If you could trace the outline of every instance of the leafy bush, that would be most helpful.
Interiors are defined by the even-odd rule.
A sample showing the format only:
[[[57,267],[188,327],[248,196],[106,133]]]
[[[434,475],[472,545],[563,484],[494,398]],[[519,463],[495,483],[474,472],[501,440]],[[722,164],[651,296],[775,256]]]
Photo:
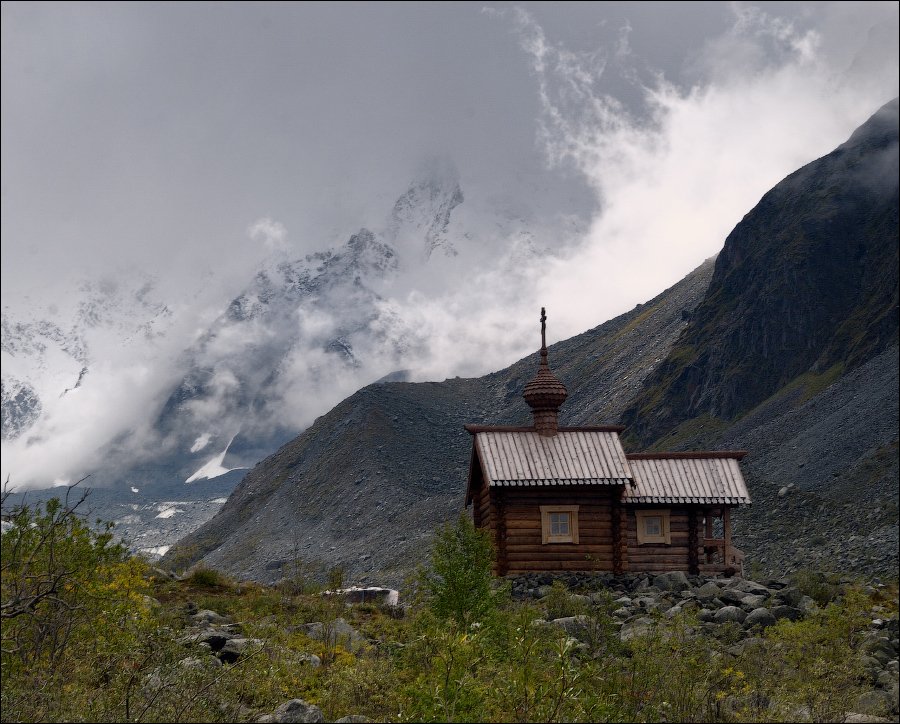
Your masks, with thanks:
[[[431,551],[431,567],[420,575],[430,610],[441,619],[453,619],[465,629],[472,623],[485,620],[498,605],[499,593],[491,589],[493,580],[491,569],[494,558],[494,551],[487,533],[476,528],[467,514],[463,511],[454,524],[447,524],[440,528],[435,537]]]
[[[192,570],[186,578],[186,582],[196,587],[209,588],[221,588],[230,586],[231,582],[228,577],[217,570],[209,568],[204,566],[200,566]]]
[[[56,498],[36,507],[20,506],[3,515],[9,525],[2,535],[0,590],[2,613],[2,663],[4,682],[2,691],[4,718],[27,720],[37,717],[64,718],[59,688],[64,681],[71,688],[73,679],[87,682],[92,688],[107,683],[121,671],[122,662],[137,648],[151,615],[145,564],[137,558],[130,558],[123,545],[113,542],[110,524],[96,531],[75,512],[86,496],[82,495],[76,503],[70,504],[71,487],[64,502]]]
[[[562,581],[554,580],[550,590],[541,600],[541,604],[545,607],[547,619],[551,620],[561,618],[587,614],[591,608],[580,599],[574,597]]]
[[[792,581],[801,593],[810,597],[820,606],[825,606],[834,600],[840,592],[840,586],[833,575],[807,569],[801,569],[793,574]]]

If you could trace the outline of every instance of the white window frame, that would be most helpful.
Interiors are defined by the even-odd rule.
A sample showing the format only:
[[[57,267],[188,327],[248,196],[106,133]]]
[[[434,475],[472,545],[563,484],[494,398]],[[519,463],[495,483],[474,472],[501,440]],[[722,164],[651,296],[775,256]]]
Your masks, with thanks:
[[[548,544],[567,543],[574,544],[578,544],[579,540],[578,513],[579,505],[543,505],[539,507],[541,512],[542,544]],[[569,513],[569,533],[562,535],[553,535],[551,531],[551,513]]]
[[[660,544],[671,545],[670,510],[666,509],[659,509],[657,510],[639,510],[635,511],[638,545],[653,544]],[[648,534],[646,530],[647,521],[652,518],[660,518],[660,530],[659,534]]]

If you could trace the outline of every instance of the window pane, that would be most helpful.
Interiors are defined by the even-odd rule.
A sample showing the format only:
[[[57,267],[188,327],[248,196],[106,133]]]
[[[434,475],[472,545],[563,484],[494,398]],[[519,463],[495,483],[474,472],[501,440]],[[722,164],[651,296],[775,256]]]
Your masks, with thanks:
[[[550,535],[557,536],[569,535],[569,513],[551,512],[550,515]]]
[[[656,516],[654,517],[648,517],[644,518],[645,524],[645,534],[649,536],[661,536],[662,534],[661,517]]]

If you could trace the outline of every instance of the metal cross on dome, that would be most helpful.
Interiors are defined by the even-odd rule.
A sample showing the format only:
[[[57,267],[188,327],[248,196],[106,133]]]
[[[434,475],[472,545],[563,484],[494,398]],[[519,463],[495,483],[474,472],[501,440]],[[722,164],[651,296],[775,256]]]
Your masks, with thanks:
[[[541,309],[541,319],[540,317],[541,324],[542,346],[542,350],[546,350],[546,341],[545,337],[546,327],[546,314],[545,309],[543,306]]]

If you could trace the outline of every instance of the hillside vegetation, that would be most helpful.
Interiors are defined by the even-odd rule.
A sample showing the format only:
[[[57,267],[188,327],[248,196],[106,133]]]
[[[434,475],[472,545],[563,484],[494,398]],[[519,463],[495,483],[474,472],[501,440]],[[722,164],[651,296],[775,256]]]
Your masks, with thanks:
[[[299,558],[278,587],[236,582],[213,570],[199,567],[180,580],[131,556],[77,516],[77,507],[56,502],[36,510],[21,508],[6,514],[2,544],[2,710],[7,721],[501,721],[505,722],[608,721],[873,721],[897,711],[897,583],[856,584],[807,573],[787,582],[694,581],[672,573],[654,580],[575,577],[568,580],[492,580],[490,542],[464,516],[436,533],[429,563],[401,591],[401,606],[346,604],[340,596],[325,595],[311,583]],[[708,593],[752,607],[770,589],[784,602],[785,618],[738,616],[739,605],[722,606],[711,620]],[[330,573],[332,587],[341,586],[342,571]]]

